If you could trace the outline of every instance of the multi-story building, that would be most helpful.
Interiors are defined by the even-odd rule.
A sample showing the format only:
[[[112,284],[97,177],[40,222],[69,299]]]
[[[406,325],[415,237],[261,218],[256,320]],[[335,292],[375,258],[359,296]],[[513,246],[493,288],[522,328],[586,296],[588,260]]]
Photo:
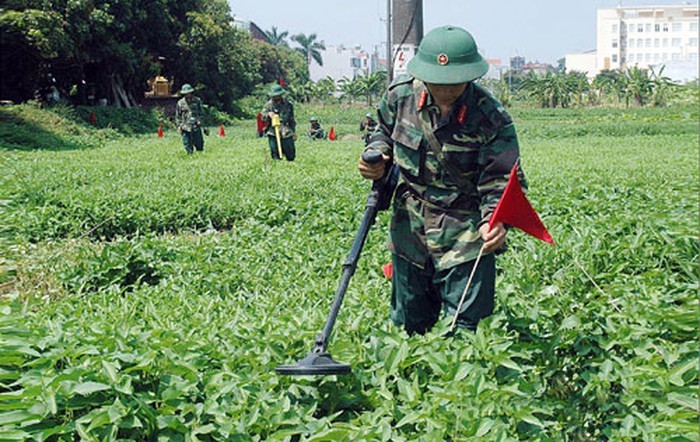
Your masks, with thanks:
[[[635,66],[642,68],[656,68],[657,73],[661,66],[665,66],[664,74],[675,80],[688,81],[698,77],[698,61],[699,9],[697,3],[693,5],[620,7],[612,9],[599,9],[597,15],[597,32],[596,73],[605,70],[623,69]]]
[[[316,81],[327,77],[331,77],[337,81],[343,78],[353,79],[358,76],[364,76],[372,73],[378,70],[387,69],[380,64],[378,53],[371,54],[364,50],[359,46],[349,48],[342,45],[326,45],[326,49],[320,51],[323,62],[323,66],[318,65],[315,61],[312,61],[309,67],[310,76],[311,80]]]

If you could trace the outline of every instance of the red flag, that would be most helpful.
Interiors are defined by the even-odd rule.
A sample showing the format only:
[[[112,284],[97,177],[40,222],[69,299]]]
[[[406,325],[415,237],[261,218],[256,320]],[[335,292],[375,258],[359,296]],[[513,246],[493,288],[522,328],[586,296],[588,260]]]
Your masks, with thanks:
[[[266,124],[262,118],[262,114],[258,112],[257,117],[257,132],[258,136],[261,136],[262,132],[266,129]]]
[[[285,87],[285,83],[284,78],[285,77],[281,76],[280,75],[279,84],[283,89]]]
[[[337,139],[337,137],[336,135],[333,127],[331,127],[328,136],[329,140],[333,141]]]
[[[94,125],[96,122],[96,117],[94,113],[95,112],[91,112],[90,118],[90,122]]]
[[[489,229],[495,224],[501,222],[511,227],[517,228],[536,238],[554,245],[554,241],[537,214],[527,199],[524,194],[517,176],[517,162],[511,170],[508,182],[500,199],[489,221]]]
[[[221,126],[220,124],[219,134],[217,134],[221,137],[225,137],[225,133],[223,124]]]
[[[163,132],[162,125],[159,124],[157,136],[159,137],[157,138],[163,138]]]

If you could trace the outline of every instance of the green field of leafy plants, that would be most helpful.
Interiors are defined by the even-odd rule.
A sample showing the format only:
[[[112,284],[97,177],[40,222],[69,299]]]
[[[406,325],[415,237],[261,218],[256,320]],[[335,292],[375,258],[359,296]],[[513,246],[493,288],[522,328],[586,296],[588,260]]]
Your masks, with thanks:
[[[496,313],[472,332],[446,337],[449,319],[424,336],[408,336],[389,322],[389,283],[380,268],[391,259],[385,247],[389,215],[382,212],[370,235],[340,312],[329,348],[335,359],[353,366],[351,375],[290,378],[275,375],[276,365],[295,363],[309,351],[326,318],[346,258],[362,216],[369,185],[355,170],[362,147],[357,126],[366,109],[298,108],[300,129],[312,113],[339,132],[339,141],[312,142],[299,137],[297,162],[269,162],[266,140],[256,138],[254,120],[226,127],[226,137],[207,136],[204,153],[187,157],[176,134],[112,135],[91,143],[88,128],[78,133],[84,143],[67,143],[54,149],[7,146],[0,152],[0,251],[0,440],[83,441],[692,441],[698,440],[698,163],[698,107],[624,110],[513,109],[521,140],[522,163],[530,184],[529,198],[558,244],[554,248],[514,230],[509,235],[509,250],[498,258]]]

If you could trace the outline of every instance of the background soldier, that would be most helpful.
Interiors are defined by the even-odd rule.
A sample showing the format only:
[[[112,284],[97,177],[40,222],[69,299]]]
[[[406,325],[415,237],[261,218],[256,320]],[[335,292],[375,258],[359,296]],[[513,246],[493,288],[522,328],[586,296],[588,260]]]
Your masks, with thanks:
[[[519,158],[519,148],[513,122],[500,103],[482,87],[473,82],[487,72],[488,64],[478,52],[474,39],[466,30],[450,25],[431,30],[420,43],[417,54],[408,64],[409,76],[398,77],[390,86],[379,105],[379,128],[372,135],[367,149],[381,151],[385,161],[392,160],[399,166],[401,181],[395,192],[390,233],[393,268],[391,304],[391,319],[410,333],[424,333],[436,323],[443,308],[447,315],[454,316],[476,258],[483,245],[484,253],[458,318],[458,326],[475,329],[480,319],[492,314],[494,305],[495,267],[494,252],[503,246],[507,231],[502,223],[496,223],[489,232],[488,221],[506,185],[510,170]],[[381,162],[371,166],[360,159],[359,170],[363,177],[376,180],[383,175],[385,166]],[[520,169],[520,181],[524,180]]]
[[[264,106],[261,113],[263,121],[267,124],[266,135],[267,133],[271,156],[274,159],[280,159],[275,133],[275,129],[272,124],[273,115],[278,115],[280,119],[279,133],[281,142],[281,149],[283,154],[288,161],[293,161],[296,153],[294,143],[297,139],[297,134],[295,133],[296,125],[294,114],[294,108],[291,102],[287,100],[284,96],[286,92],[280,85],[274,84],[269,90],[268,95],[270,98]]]
[[[369,141],[371,133],[377,128],[377,122],[373,117],[371,113],[367,113],[360,123],[360,128],[359,130],[363,132],[363,140],[366,146]]]
[[[325,139],[325,132],[316,116],[310,118],[310,125],[307,131],[307,135],[310,139],[314,140],[319,139]]]
[[[204,142],[201,129],[203,114],[203,105],[200,98],[193,95],[195,89],[189,84],[184,84],[179,93],[184,96],[177,102],[176,111],[176,120],[178,127],[178,131],[182,138],[184,147],[188,154],[193,154],[193,147],[198,151],[203,151]]]

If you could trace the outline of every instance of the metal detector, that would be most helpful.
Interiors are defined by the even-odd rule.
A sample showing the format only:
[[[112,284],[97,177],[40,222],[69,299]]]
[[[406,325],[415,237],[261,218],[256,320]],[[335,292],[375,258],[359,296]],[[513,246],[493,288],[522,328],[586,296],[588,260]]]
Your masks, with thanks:
[[[392,162],[387,162],[384,176],[380,179],[374,181],[369,195],[367,199],[364,216],[359,228],[348,257],[343,264],[343,273],[328,317],[322,332],[316,336],[313,350],[295,365],[283,365],[275,367],[275,372],[280,375],[322,375],[345,374],[351,372],[351,365],[334,361],[327,349],[329,338],[335,324],[336,318],[348,287],[349,282],[356,269],[359,258],[370,228],[375,222],[376,216],[379,211],[388,209],[398,178],[398,167],[393,166]],[[377,151],[367,151],[362,154],[362,159],[369,164],[376,164],[382,160],[382,154]]]

